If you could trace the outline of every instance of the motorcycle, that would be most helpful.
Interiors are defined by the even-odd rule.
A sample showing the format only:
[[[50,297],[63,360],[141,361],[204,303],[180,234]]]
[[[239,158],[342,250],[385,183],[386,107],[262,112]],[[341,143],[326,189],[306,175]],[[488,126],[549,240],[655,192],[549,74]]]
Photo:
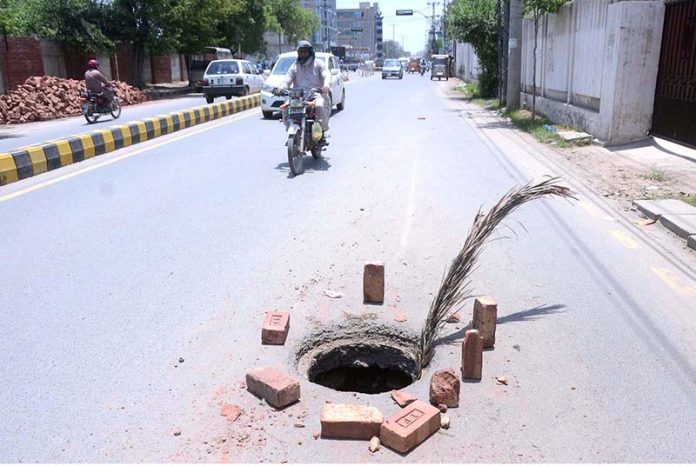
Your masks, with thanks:
[[[292,175],[299,175],[304,171],[303,164],[303,158],[306,152],[310,151],[314,159],[319,159],[323,150],[328,145],[323,138],[323,133],[320,123],[316,118],[315,103],[312,99],[313,94],[322,92],[317,87],[307,90],[299,88],[293,88],[281,92],[280,95],[288,96],[288,101],[281,106],[281,110],[287,110],[289,124],[287,132],[287,147],[288,161]]]
[[[96,93],[91,91],[81,92],[81,95],[84,99],[81,109],[83,115],[89,124],[96,123],[99,118],[103,115],[110,114],[113,119],[118,119],[121,114],[121,108],[119,99],[115,94],[110,104],[105,100],[102,93]]]

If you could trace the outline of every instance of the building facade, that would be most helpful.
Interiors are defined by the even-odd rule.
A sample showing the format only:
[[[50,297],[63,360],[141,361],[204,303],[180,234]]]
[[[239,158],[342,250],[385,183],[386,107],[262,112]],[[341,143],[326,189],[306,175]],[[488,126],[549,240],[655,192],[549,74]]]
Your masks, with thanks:
[[[382,51],[382,17],[378,3],[360,2],[357,8],[338,9],[336,22],[338,31],[337,38],[337,45],[346,47],[348,56],[356,60],[379,59]],[[362,28],[358,32],[354,28]]]
[[[336,4],[336,0],[301,0],[302,6],[307,9],[316,13],[320,20],[320,27],[309,40],[314,44],[317,50],[328,50],[330,46],[336,45],[336,19],[337,13]]]

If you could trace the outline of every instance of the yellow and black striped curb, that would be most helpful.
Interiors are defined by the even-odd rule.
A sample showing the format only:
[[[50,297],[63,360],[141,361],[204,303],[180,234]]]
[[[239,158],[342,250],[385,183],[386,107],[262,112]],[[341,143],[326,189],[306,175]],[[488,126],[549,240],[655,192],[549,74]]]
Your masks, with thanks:
[[[24,179],[77,162],[139,143],[186,128],[256,107],[260,105],[260,95],[256,94],[221,103],[202,106],[183,111],[132,122],[126,125],[114,126],[104,130],[85,133],[26,147],[7,153],[0,153],[0,186]]]

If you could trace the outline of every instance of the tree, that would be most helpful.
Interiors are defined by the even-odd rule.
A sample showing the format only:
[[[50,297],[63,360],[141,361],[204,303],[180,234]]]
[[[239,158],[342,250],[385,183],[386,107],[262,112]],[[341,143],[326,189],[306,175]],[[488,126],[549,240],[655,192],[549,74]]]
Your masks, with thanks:
[[[295,43],[302,39],[309,39],[320,26],[320,19],[314,12],[302,7],[299,0],[270,0],[269,5],[270,15],[272,19],[270,21],[271,30],[279,34],[284,33],[289,43]]]
[[[29,34],[37,37],[62,41],[73,47],[86,52],[100,53],[113,50],[114,42],[104,31],[111,14],[111,4],[97,0],[5,0],[2,8],[7,11],[7,15],[3,13],[2,27],[4,31],[19,34]]]
[[[267,0],[224,0],[224,7],[220,14],[221,21],[218,25],[218,30],[223,41],[232,49],[238,52],[254,53],[263,50],[265,46],[263,36],[267,28],[267,16],[268,12],[266,6]]]
[[[458,0],[450,6],[451,10],[447,34],[463,42],[471,43],[479,60],[481,71],[479,76],[480,92],[483,97],[491,97],[495,95],[497,89],[498,75],[498,55],[497,44],[499,31],[496,7],[496,0]]]
[[[535,122],[536,106],[536,79],[538,36],[539,21],[543,14],[548,13],[554,13],[558,11],[562,5],[569,0],[523,0],[523,12],[525,16],[531,15],[534,21],[534,37],[533,60],[533,77],[532,81],[533,86],[532,101],[532,126]]]
[[[404,55],[404,51],[401,44],[399,42],[391,40],[387,40],[383,42],[384,49],[386,52],[386,58],[398,58]]]

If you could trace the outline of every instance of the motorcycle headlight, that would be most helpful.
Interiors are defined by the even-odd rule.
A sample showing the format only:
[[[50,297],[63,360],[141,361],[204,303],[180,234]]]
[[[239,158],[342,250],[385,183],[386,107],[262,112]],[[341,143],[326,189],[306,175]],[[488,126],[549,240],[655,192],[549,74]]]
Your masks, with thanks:
[[[272,93],[274,88],[273,86],[264,83],[262,86],[262,91],[269,92],[267,93]]]

